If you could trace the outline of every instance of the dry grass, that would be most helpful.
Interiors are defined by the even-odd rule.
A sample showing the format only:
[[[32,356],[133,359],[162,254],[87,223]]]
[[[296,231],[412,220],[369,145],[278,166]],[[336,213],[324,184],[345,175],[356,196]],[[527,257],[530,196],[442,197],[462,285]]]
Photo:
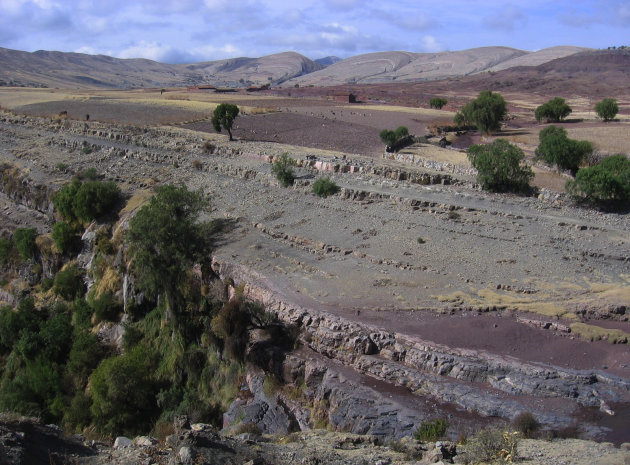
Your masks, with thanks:
[[[456,113],[450,111],[416,107],[410,107],[390,105],[366,105],[359,107],[351,105],[340,106],[340,108],[356,111],[359,108],[365,111],[381,111],[403,113],[426,116],[433,118],[447,118],[451,122],[455,114]]]

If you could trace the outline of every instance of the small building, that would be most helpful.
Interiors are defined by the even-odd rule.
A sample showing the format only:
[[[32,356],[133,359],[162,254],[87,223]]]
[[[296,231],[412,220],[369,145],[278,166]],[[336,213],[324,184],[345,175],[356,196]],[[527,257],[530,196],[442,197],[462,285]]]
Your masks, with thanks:
[[[340,91],[335,91],[333,95],[333,100],[344,103],[356,103],[357,101],[356,95],[352,93],[348,92]]]

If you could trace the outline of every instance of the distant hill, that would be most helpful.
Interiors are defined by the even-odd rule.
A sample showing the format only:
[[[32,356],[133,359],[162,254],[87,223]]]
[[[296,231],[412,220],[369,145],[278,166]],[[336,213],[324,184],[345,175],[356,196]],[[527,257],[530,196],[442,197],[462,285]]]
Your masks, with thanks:
[[[48,51],[26,52],[0,48],[0,85],[19,85],[39,87],[126,88],[180,86],[207,84],[222,86],[236,86],[259,85],[268,83],[277,84],[287,79],[322,69],[323,66],[297,53],[291,52],[280,53],[259,58],[238,58],[191,64],[170,65],[145,59],[120,59],[102,55],[93,55]]]
[[[0,48],[0,85],[19,85],[35,87],[125,88],[187,86],[206,84],[228,87],[242,87],[269,83],[274,86],[329,86],[349,84],[369,84],[406,83],[469,76],[489,71],[500,72],[518,67],[542,65],[563,58],[569,58],[589,50],[577,47],[563,46],[531,52],[505,47],[485,47],[459,51],[434,53],[416,53],[401,51],[370,53],[341,60],[337,57],[327,57],[314,61],[295,52],[285,52],[257,58],[244,57],[197,63],[172,65],[144,59],[120,59],[107,56],[49,51],[26,52]]]
[[[338,62],[342,60],[341,58],[334,56],[327,56],[327,57],[316,59],[314,61],[319,64],[325,67],[329,66]]]
[[[560,57],[584,51],[589,49],[574,47],[554,47],[536,52],[529,52],[506,47],[483,47],[459,51],[434,53],[388,52],[381,52],[355,56],[338,62],[319,71],[294,78],[285,84],[289,86],[296,84],[303,86],[313,85],[318,86],[326,86],[348,84],[379,84],[397,82],[412,82],[450,78],[470,75],[486,71],[526,65],[538,65]]]

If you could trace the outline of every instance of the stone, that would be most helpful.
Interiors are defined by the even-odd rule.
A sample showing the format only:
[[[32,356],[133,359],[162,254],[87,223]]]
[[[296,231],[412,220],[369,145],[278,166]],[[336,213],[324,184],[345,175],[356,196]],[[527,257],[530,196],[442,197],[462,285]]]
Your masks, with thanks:
[[[151,437],[145,436],[139,436],[134,439],[133,442],[136,446],[152,446],[157,444],[158,443],[157,439]]]
[[[131,447],[134,445],[133,444],[132,440],[128,438],[123,436],[120,436],[115,439],[114,444],[114,449],[118,449]]]
[[[177,457],[180,463],[185,464],[191,464],[193,461],[193,449],[187,446],[182,446],[179,450],[177,454]]]

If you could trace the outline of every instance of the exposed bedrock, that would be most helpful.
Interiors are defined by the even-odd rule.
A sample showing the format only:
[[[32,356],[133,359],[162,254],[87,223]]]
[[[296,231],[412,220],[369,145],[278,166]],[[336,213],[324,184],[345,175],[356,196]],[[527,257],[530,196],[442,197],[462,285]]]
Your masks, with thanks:
[[[608,404],[627,400],[630,389],[630,381],[595,370],[570,370],[548,365],[540,365],[481,351],[453,348],[426,342],[416,337],[384,330],[314,309],[307,309],[284,299],[280,291],[267,286],[264,277],[240,265],[215,260],[214,268],[223,279],[230,277],[237,284],[244,285],[244,292],[247,297],[263,303],[269,311],[276,313],[281,320],[298,326],[302,332],[302,341],[313,351],[340,362],[362,373],[395,385],[405,387],[415,394],[431,396],[439,401],[453,403],[482,415],[509,419],[526,410],[532,411],[542,423],[551,426],[567,425],[574,420],[562,414],[558,415],[543,408],[539,412],[523,401],[527,398],[562,399],[587,407],[598,407],[604,411],[609,410]]]

